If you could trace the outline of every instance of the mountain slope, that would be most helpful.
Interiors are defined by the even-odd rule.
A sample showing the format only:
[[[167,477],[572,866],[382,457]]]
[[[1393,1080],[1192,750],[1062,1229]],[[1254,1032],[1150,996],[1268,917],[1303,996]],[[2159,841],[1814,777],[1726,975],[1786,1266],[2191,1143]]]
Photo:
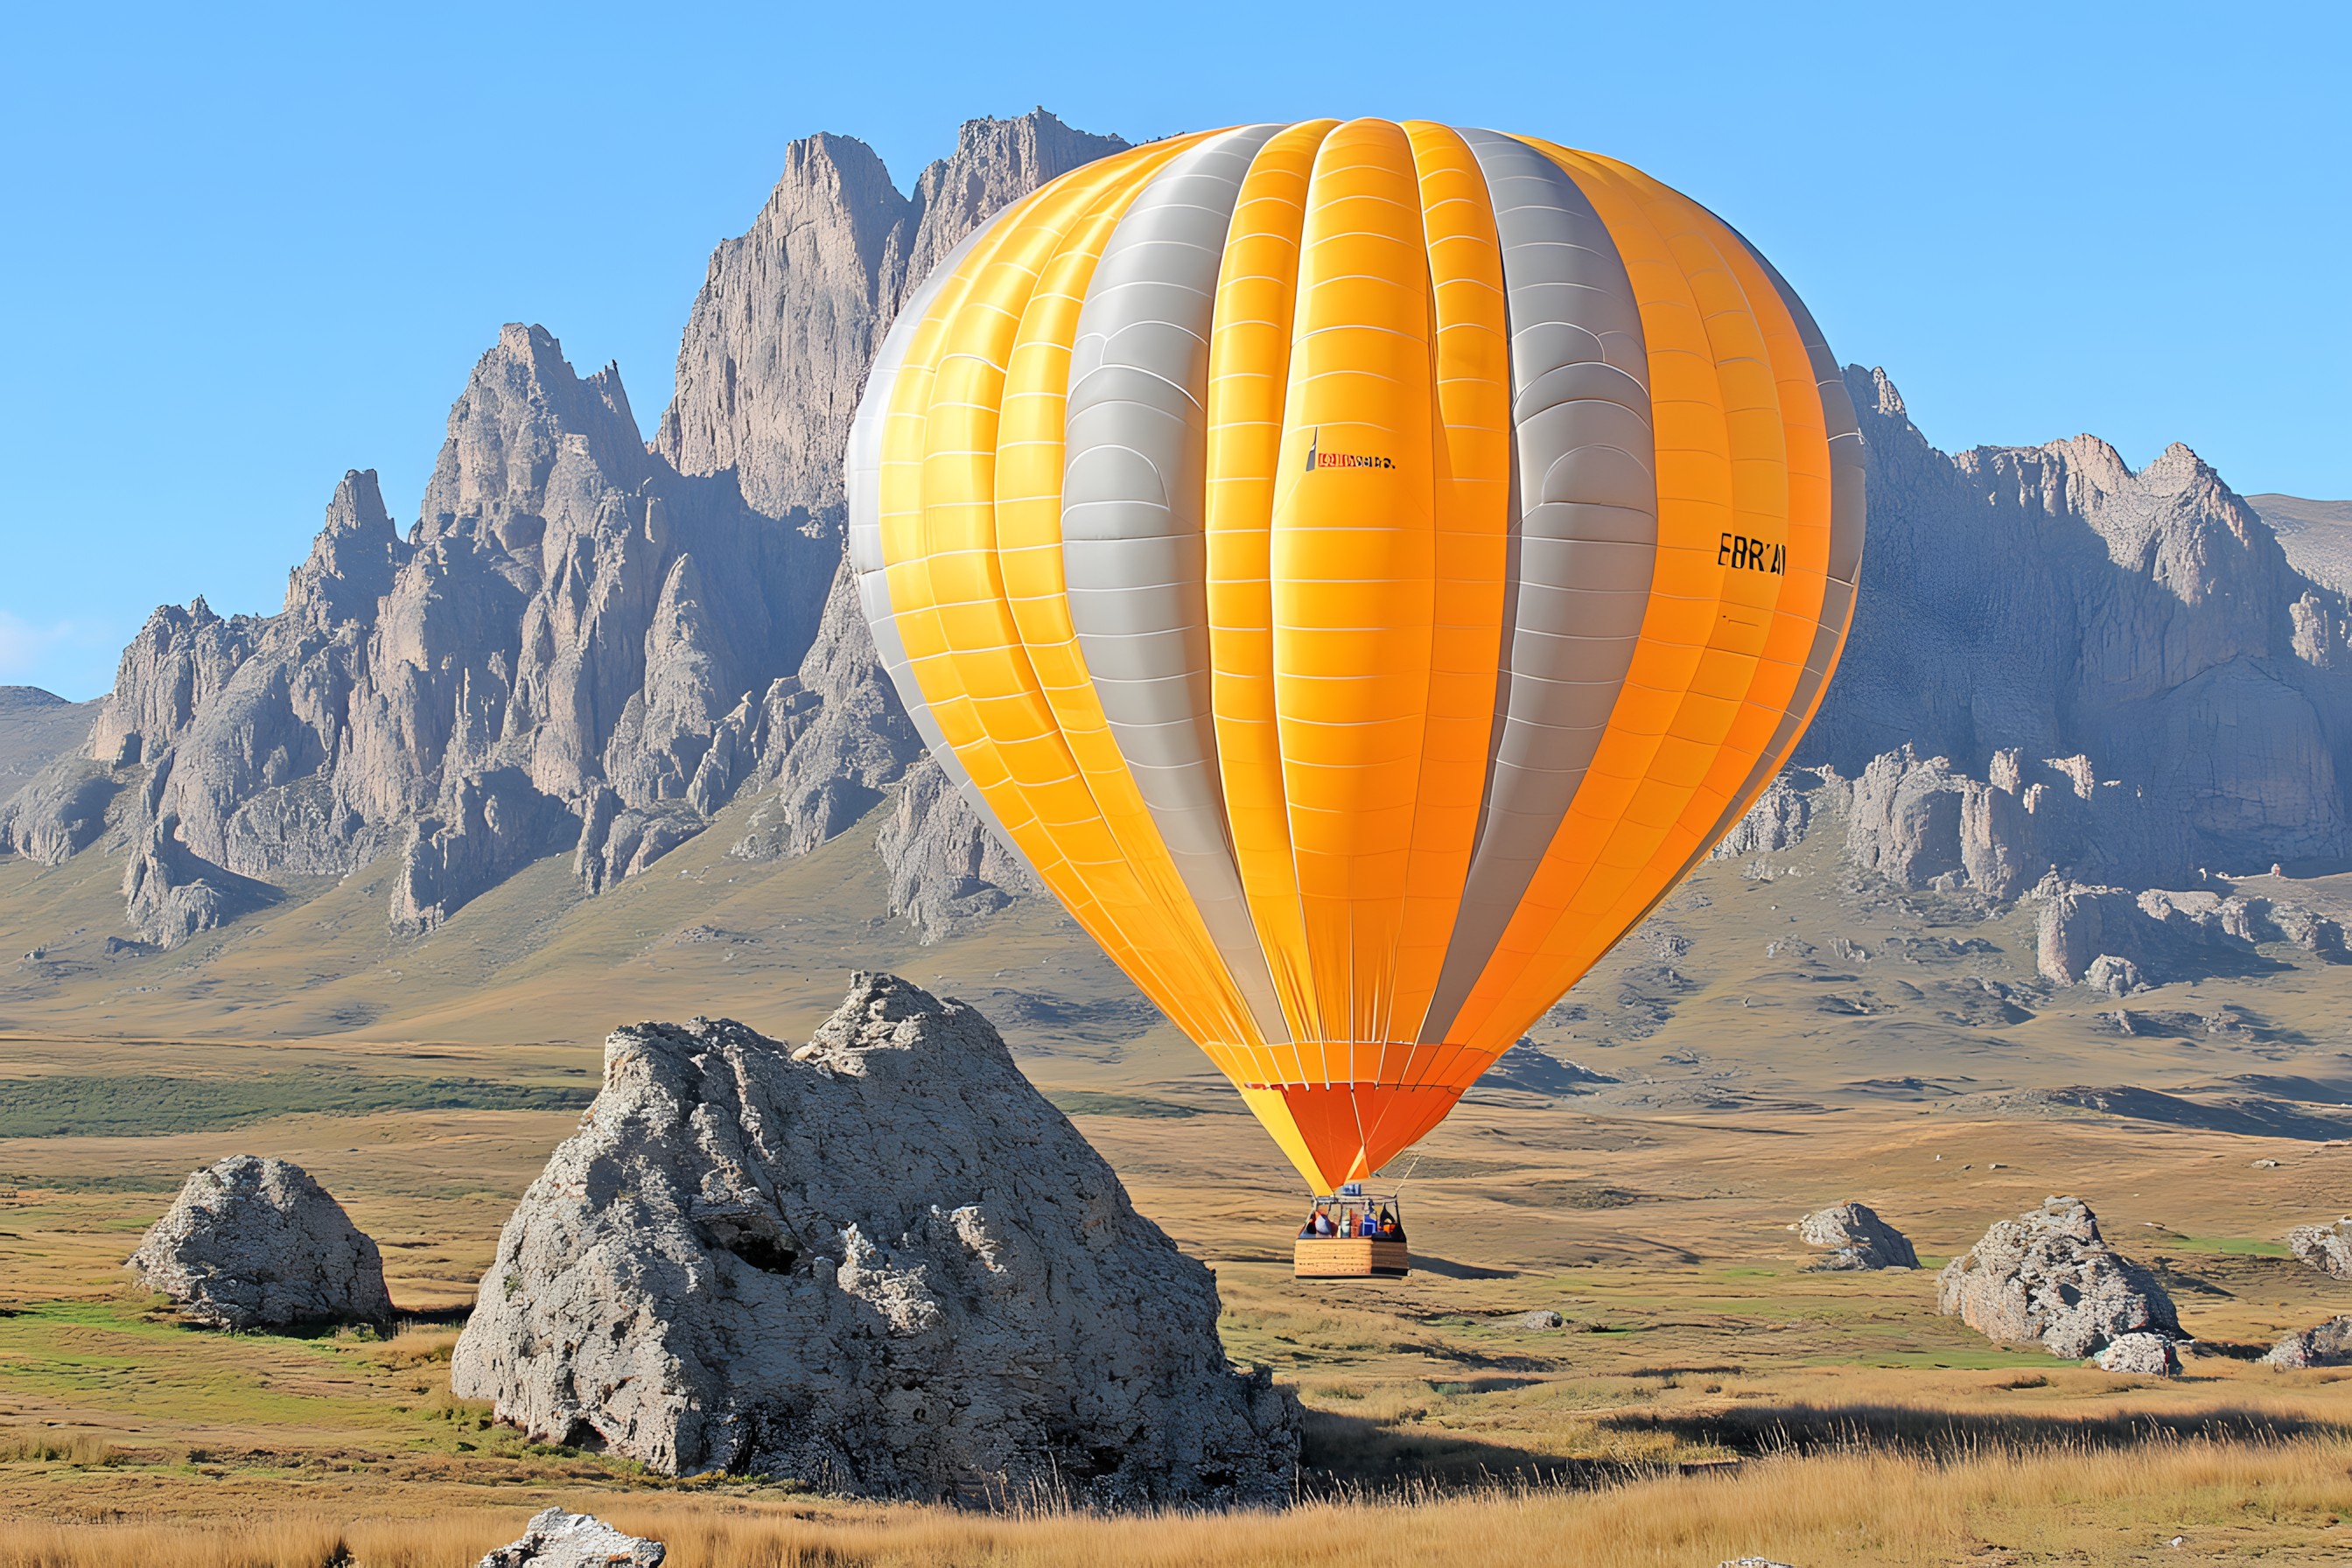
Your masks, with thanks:
[[[37,687],[0,686],[0,799],[5,799],[60,754],[83,744],[101,706],[98,700],[74,703]]]
[[[2352,500],[2319,500],[2264,492],[2245,498],[2275,532],[2292,564],[2305,574],[2343,591],[2352,591]]]

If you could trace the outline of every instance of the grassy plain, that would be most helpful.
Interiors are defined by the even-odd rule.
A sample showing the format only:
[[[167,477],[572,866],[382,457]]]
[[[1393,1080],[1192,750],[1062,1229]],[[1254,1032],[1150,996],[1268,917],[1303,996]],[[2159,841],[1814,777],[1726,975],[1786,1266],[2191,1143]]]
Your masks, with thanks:
[[[2352,1374],[2273,1373],[2251,1360],[2283,1332],[2352,1309],[2345,1289],[2284,1256],[2284,1228],[2347,1206],[2352,1136],[2351,971],[2283,949],[2248,970],[2114,1003],[2034,980],[2031,916],[1855,884],[1823,839],[1763,863],[1712,863],[1535,1033],[1592,1074],[1573,1091],[1483,1089],[1406,1163],[1418,1272],[1404,1281],[1339,1285],[1288,1278],[1297,1179],[1202,1060],[1047,909],[1018,904],[961,939],[922,948],[892,919],[863,831],[777,868],[729,860],[726,820],[639,878],[589,900],[551,860],[418,939],[386,932],[380,873],[326,883],[169,954],[115,945],[118,871],[93,855],[53,869],[1,860],[0,1056],[0,1565],[467,1563],[552,1500],[663,1535],[677,1563],[1710,1563],[1754,1552],[1799,1564],[2330,1561],[2352,1546]],[[1284,1513],[1115,1521],[1053,1512],[1004,1520],[845,1503],[749,1483],[665,1483],[603,1456],[533,1446],[446,1394],[446,1351],[509,1210],[597,1081],[601,1037],[622,1020],[723,1012],[786,1039],[814,1026],[855,967],[885,967],[981,1005],[1159,1222],[1218,1272],[1232,1354],[1273,1364],[1311,1411],[1306,1501]],[[119,1264],[187,1170],[235,1152],[284,1154],[311,1169],[383,1246],[393,1295],[413,1321],[398,1337],[220,1335],[183,1327],[125,1285]],[[2119,1246],[2160,1272],[2204,1349],[2180,1381],[2155,1384],[1994,1346],[1935,1311],[1933,1269],[1999,1218],[2062,1191],[2084,1196]],[[1790,1221],[1846,1197],[1869,1202],[1915,1238],[1929,1269],[1864,1277],[1810,1274]],[[1523,1326],[1533,1309],[1562,1313],[1563,1330]]]

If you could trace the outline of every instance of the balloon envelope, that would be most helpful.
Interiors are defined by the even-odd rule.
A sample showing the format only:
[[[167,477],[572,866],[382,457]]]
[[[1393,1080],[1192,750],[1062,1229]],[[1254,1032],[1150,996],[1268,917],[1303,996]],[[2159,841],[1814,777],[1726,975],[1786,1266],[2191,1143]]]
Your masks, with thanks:
[[[1741,237],[1700,205],[1619,163],[1530,139],[1421,122],[1313,121],[1174,137],[1070,173],[996,216],[937,268],[898,317],[870,376],[849,450],[850,560],[884,665],[941,766],[1094,939],[1227,1074],[1299,1171],[1320,1191],[1371,1173],[1436,1124],[1470,1084],[1706,854],[1771,780],[1817,706],[1850,624],[1864,531],[1860,440],[1835,363],[1801,302]]]

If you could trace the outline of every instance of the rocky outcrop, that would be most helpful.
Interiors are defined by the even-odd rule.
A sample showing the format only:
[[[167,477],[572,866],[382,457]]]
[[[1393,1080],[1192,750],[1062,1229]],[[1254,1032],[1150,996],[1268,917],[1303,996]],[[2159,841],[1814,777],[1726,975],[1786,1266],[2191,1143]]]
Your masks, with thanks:
[[[1808,1214],[1793,1227],[1808,1245],[1831,1249],[1808,1266],[1808,1271],[1863,1271],[1893,1268],[1914,1269],[1920,1266],[1912,1243],[1866,1205],[1851,1201]]]
[[[94,843],[105,830],[107,812],[122,785],[114,770],[84,755],[70,752],[55,757],[0,807],[0,847],[44,865],[56,866]]]
[[[453,1388],[548,1440],[595,1440],[667,1474],[765,1474],[857,1494],[993,1502],[1057,1491],[1104,1503],[1286,1499],[1297,1452],[1297,1406],[1265,1376],[1231,1371],[1217,1337],[1213,1277],[1135,1212],[1112,1171],[1020,1073],[997,1033],[973,1011],[885,975],[858,975],[843,1006],[798,1050],[728,1022],[623,1028],[608,1041],[604,1090],[509,1220],[453,1361]]]
[[[540,857],[561,849],[572,824],[562,802],[539,791],[520,768],[500,768],[482,774],[460,773],[446,788],[443,807],[410,825],[393,889],[389,920],[394,930],[415,934],[436,929],[459,908]]]
[[[985,218],[1055,176],[1127,146],[1121,140],[1074,131],[1041,109],[1015,120],[968,121],[950,157],[929,165],[903,197],[871,148],[851,138],[822,134],[790,145],[782,175],[750,231],[716,249],[681,342],[676,374],[677,393],[656,434],[655,448],[684,474],[734,472],[748,501],[768,513],[841,505],[843,455],[867,367],[907,292]]]
[[[938,763],[927,755],[907,771],[876,842],[889,879],[889,911],[908,921],[927,943],[961,934],[1020,894],[1041,890],[1037,880],[949,780]]]
[[[2037,965],[2043,977],[2061,984],[2083,984],[2117,998],[2154,984],[2213,975],[2259,973],[2276,967],[2258,951],[2264,943],[2289,943],[2329,963],[2345,961],[2345,934],[2339,922],[2296,905],[2199,891],[2141,890],[2070,883],[2053,871],[2031,895],[2037,903]]]
[[[2137,1331],[2122,1334],[2111,1342],[2091,1360],[2100,1370],[2129,1375],[2168,1377],[2179,1375],[2181,1363],[2178,1342],[2174,1338],[2160,1332]]]
[[[2039,1342],[2057,1355],[2075,1360],[2094,1355],[2123,1336],[2149,1331],[2175,1339],[2182,1338],[2173,1304],[2155,1277],[2116,1252],[2100,1235],[2094,1213],[2077,1198],[2053,1197],[2015,1220],[1996,1222],[1975,1247],[1946,1266],[1938,1279],[1938,1306],[1997,1343],[2018,1345]]]
[[[143,1285],[171,1297],[191,1320],[238,1331],[316,1321],[386,1320],[392,1312],[376,1243],[355,1228],[339,1204],[299,1166],[283,1160],[238,1155],[191,1173],[171,1208],[148,1232],[128,1262]]]
[[[163,950],[175,947],[199,932],[215,928],[273,900],[273,889],[198,858],[179,840],[177,819],[168,815],[150,827],[133,847],[124,873],[125,925],[147,942]]]
[[[2286,1334],[2262,1358],[2263,1364],[2288,1369],[2326,1368],[2352,1365],[2352,1316],[2339,1316],[2314,1328]]]
[[[2294,1227],[2286,1237],[2287,1244],[2296,1258],[2338,1280],[2352,1280],[2352,1217],[2327,1224]]]
[[[1902,876],[1986,876],[1985,892],[2006,899],[2054,866],[2077,879],[2139,886],[2193,883],[2199,872],[2333,861],[2352,847],[2339,773],[2352,754],[2352,672],[2344,596],[2294,573],[2269,527],[2187,447],[2176,446],[2135,473],[2107,444],[2087,436],[2035,447],[1983,447],[1948,456],[1927,445],[1883,372],[1847,371],[1868,448],[1871,533],[1864,588],[1844,659],[1797,758],[1858,779],[1880,758],[1905,758],[1877,795],[1911,829],[1864,853]],[[1924,759],[1941,759],[1945,777],[1905,779]],[[1909,837],[1934,840],[1926,855],[1906,848]]]
[[[590,1515],[571,1513],[552,1506],[531,1518],[522,1537],[504,1547],[495,1549],[480,1559],[476,1568],[660,1568],[667,1551],[660,1542],[630,1536]]]
[[[1815,812],[1814,795],[1823,779],[1820,770],[1787,770],[1773,779],[1759,800],[1711,852],[1713,859],[1760,855],[1792,848],[1806,838]]]

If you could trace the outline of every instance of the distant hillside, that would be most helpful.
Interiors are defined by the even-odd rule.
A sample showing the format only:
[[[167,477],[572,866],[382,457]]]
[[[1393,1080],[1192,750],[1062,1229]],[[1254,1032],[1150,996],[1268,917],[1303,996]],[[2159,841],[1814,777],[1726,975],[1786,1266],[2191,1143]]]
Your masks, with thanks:
[[[59,755],[86,742],[102,700],[74,703],[37,687],[0,686],[0,799],[5,799]]]
[[[2246,498],[2278,536],[2286,554],[2297,570],[2341,590],[2352,592],[2352,500],[2318,500],[2265,492]]]

